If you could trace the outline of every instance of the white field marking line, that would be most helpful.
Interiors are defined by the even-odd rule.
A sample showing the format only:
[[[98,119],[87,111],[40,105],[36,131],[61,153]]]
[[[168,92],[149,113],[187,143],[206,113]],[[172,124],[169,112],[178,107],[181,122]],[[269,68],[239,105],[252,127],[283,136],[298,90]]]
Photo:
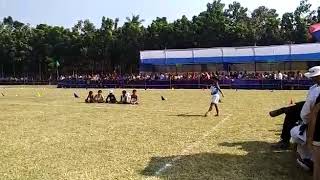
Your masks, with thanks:
[[[205,133],[203,135],[199,140],[187,146],[181,153],[181,155],[177,156],[171,160],[171,161],[167,163],[157,171],[155,173],[156,177],[157,176],[161,175],[161,173],[168,169],[170,167],[172,167],[175,162],[181,159],[183,155],[187,155],[190,151],[202,141],[206,138],[214,131],[218,128],[226,121],[231,117],[231,114],[229,114],[229,115],[215,125],[215,126]],[[146,179],[150,179],[150,177]]]

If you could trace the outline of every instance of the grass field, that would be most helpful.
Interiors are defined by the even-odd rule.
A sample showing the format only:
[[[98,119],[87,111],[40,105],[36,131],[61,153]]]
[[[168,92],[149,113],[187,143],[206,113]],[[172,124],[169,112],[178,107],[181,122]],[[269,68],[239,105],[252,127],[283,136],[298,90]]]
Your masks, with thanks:
[[[138,90],[141,101],[140,106],[99,104],[84,104],[83,100],[89,90],[82,89],[58,89],[48,86],[36,87],[10,86],[6,87],[2,86],[0,90],[5,96],[0,96],[0,179],[55,179],[73,179],[185,179],[261,179],[274,180],[287,179],[292,180],[299,179],[308,180],[311,176],[298,168],[295,162],[294,153],[289,151],[273,151],[270,147],[271,143],[278,141],[283,117],[272,119],[267,115],[269,111],[288,104],[291,98],[295,101],[304,100],[307,91],[271,91],[225,90],[225,97],[220,105],[221,111],[221,117],[214,117],[214,113],[208,117],[201,117],[206,111],[210,102],[210,93],[206,90]],[[81,99],[73,98],[74,91],[80,95]],[[168,101],[160,101],[160,96],[166,97]],[[120,90],[116,90],[117,98],[120,94]]]

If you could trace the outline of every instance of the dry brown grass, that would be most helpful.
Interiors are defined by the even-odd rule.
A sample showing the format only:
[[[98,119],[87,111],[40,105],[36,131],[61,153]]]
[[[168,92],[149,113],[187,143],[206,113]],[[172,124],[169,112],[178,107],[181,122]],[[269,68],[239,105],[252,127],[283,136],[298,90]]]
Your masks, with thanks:
[[[0,98],[0,179],[122,179],[295,179],[307,179],[311,176],[296,167],[293,153],[288,151],[276,152],[270,148],[270,143],[276,142],[279,138],[278,132],[281,128],[282,117],[271,119],[267,114],[269,110],[288,104],[291,97],[296,101],[304,99],[306,91],[242,91],[226,90],[221,109],[221,117],[201,117],[207,109],[210,98],[208,91],[198,90],[138,90],[141,100],[140,106],[97,104],[86,104],[82,102],[88,91],[84,89],[57,89],[53,87],[19,87],[0,88],[6,96]],[[73,99],[73,92],[79,93],[81,99]],[[168,101],[161,101],[160,96],[166,97]],[[120,96],[120,90],[116,90],[116,95]],[[36,97],[39,91],[42,97]],[[163,168],[166,164],[171,166]]]

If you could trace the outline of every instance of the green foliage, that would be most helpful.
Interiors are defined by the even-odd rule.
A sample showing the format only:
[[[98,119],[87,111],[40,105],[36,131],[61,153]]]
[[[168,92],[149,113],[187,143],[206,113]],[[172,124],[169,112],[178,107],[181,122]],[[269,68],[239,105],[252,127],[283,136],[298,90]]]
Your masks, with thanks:
[[[36,76],[40,79],[49,77],[54,68],[54,63],[47,58],[59,59],[61,73],[70,74],[74,72],[83,73],[105,73],[112,72],[117,69],[123,73],[134,72],[138,71],[139,57],[139,50],[156,50],[161,49],[233,46],[267,45],[291,43],[303,43],[308,42],[308,26],[313,23],[320,22],[320,7],[315,11],[311,11],[311,4],[306,0],[302,0],[300,4],[295,11],[286,13],[280,18],[275,9],[269,9],[262,6],[250,12],[238,2],[234,2],[226,6],[219,0],[207,4],[207,9],[191,19],[184,16],[169,24],[166,17],[157,17],[147,28],[142,25],[143,21],[138,14],[127,18],[124,24],[120,27],[117,19],[102,17],[101,26],[97,27],[88,20],[79,20],[71,29],[43,24],[33,27],[15,20],[9,16],[0,21],[0,63],[4,68],[6,76],[22,76],[29,75]]]

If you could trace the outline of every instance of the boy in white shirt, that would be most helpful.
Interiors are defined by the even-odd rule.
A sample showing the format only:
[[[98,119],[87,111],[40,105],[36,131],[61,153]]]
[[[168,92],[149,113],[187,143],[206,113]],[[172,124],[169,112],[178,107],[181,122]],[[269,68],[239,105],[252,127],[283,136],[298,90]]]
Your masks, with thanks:
[[[219,110],[218,106],[220,98],[220,96],[219,91],[224,98],[224,95],[220,88],[218,84],[218,79],[217,77],[213,77],[212,79],[213,83],[210,88],[211,96],[212,94],[212,99],[209,109],[205,114],[205,117],[207,117],[208,113],[212,111],[214,105],[216,110],[216,115],[214,116],[219,116]]]

